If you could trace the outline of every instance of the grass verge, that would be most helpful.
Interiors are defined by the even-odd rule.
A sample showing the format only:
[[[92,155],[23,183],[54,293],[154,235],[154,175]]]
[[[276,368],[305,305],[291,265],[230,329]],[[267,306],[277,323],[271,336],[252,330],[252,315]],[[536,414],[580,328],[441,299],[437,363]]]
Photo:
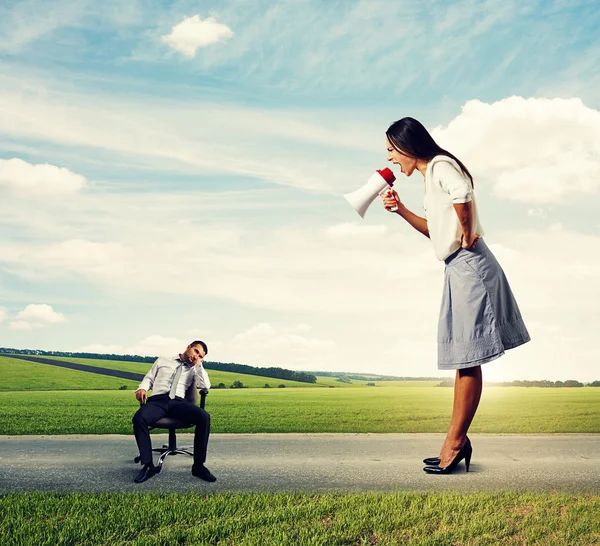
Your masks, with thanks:
[[[214,390],[208,396],[206,408],[211,415],[211,430],[215,433],[281,433],[285,432],[408,433],[446,432],[452,406],[452,389],[429,387],[381,387],[372,389],[250,389]],[[53,392],[0,392],[0,435],[30,434],[131,434],[131,418],[139,407],[132,391],[57,391]],[[538,389],[496,387],[486,389],[471,428],[472,433],[600,433],[600,389]]]
[[[279,493],[202,495],[192,492],[188,494],[162,493],[136,494],[46,493],[0,494],[0,544],[26,546],[94,544],[129,545],[215,544],[240,546],[259,545],[328,545],[421,545],[425,546],[458,545],[591,545],[600,543],[600,498],[596,495],[500,492],[467,494],[404,492],[398,493],[322,494]]]

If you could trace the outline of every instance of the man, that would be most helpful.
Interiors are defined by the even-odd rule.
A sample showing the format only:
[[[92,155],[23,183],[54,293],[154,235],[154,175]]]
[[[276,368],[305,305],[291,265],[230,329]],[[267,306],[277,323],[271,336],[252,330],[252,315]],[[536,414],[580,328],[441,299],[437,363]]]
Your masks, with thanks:
[[[135,393],[136,398],[142,405],[131,420],[143,467],[133,481],[142,483],[156,474],[157,470],[153,463],[151,442],[149,428],[163,417],[170,417],[182,420],[196,425],[194,443],[194,461],[191,474],[210,483],[216,481],[216,477],[204,466],[210,429],[210,416],[205,410],[185,399],[186,390],[193,382],[198,389],[210,389],[210,381],[208,375],[203,367],[202,362],[208,351],[205,342],[194,340],[178,358],[158,358],[144,378]],[[148,390],[152,390],[152,396],[147,396]]]

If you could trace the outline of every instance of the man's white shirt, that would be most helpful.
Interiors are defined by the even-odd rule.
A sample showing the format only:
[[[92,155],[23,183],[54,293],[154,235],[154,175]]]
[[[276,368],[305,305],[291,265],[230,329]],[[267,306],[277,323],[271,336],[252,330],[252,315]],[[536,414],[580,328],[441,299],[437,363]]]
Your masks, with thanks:
[[[178,366],[182,364],[181,373],[176,390],[175,396],[185,398],[185,394],[189,386],[194,382],[198,389],[210,389],[211,385],[208,375],[201,362],[199,362],[194,366],[190,366],[182,361],[179,357],[158,357],[140,384],[138,389],[151,390],[153,395],[165,394],[170,392],[172,379]]]

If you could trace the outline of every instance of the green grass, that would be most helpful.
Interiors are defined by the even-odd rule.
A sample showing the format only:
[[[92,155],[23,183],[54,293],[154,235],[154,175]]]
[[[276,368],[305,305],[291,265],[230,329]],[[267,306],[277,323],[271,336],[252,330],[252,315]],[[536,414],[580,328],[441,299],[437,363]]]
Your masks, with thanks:
[[[50,360],[62,361],[82,364],[96,367],[100,367],[129,372],[145,374],[149,370],[153,363],[136,362],[113,360],[108,360],[88,358],[60,357],[43,355],[39,357]]]
[[[0,357],[0,391],[35,391],[46,390],[50,391],[59,390],[117,390],[122,386],[126,386],[130,390],[135,390],[140,382],[64,368],[4,357]]]
[[[388,387],[390,386],[411,387],[434,386],[440,382],[436,380],[430,381],[424,381],[418,380],[412,381],[403,381],[399,380],[395,381],[378,381],[375,379],[369,379],[368,381],[360,380],[352,380],[351,384],[337,381],[335,377],[323,376],[317,375],[317,386],[329,386],[345,388],[360,387],[367,387],[367,383],[375,383],[375,387]]]
[[[475,546],[558,545],[591,545],[600,543],[600,498],[596,495],[500,492],[467,494],[402,492],[398,493],[334,494],[305,494],[283,493],[202,495],[192,491],[186,494],[149,493],[145,494],[26,493],[0,495],[0,542],[3,546],[120,545],[158,545],[189,544],[231,546],[402,545],[440,546],[449,545]]]
[[[214,390],[208,396],[206,409],[212,414],[211,430],[215,433],[288,432],[341,432],[354,433],[381,432],[409,433],[446,432],[452,407],[452,389],[433,387],[381,387],[358,389],[266,389]],[[97,434],[108,433],[131,434],[131,416],[139,408],[132,391],[58,391],[54,392],[0,392],[0,434]],[[588,388],[569,389],[561,388],[488,387],[484,391],[480,407],[470,430],[475,433],[600,433],[600,389]]]
[[[0,391],[15,390],[47,390],[70,389],[92,390],[97,389],[117,389],[122,385],[127,385],[129,390],[137,388],[139,382],[101,376],[87,372],[71,370],[54,366],[5,357],[0,357],[0,373],[3,379]],[[237,380],[241,381],[248,388],[262,388],[267,383],[273,388],[277,388],[281,384],[291,387],[322,387],[327,386],[322,384],[312,384],[295,381],[213,370],[208,370],[212,386],[223,382],[228,388]],[[59,360],[115,370],[137,373],[144,375],[150,368],[152,364],[109,360],[101,360],[65,357],[44,357],[44,358]],[[331,383],[341,387],[344,383]]]
[[[0,391],[19,390],[48,390],[71,389],[93,390],[98,389],[117,389],[122,385],[136,388],[139,383],[125,380],[115,379],[103,382],[101,376],[91,383],[89,377],[94,376],[88,372],[75,371],[6,357],[0,357],[0,372],[5,379],[0,387]],[[277,388],[281,383],[289,387],[312,388],[318,387],[353,388],[365,388],[367,382],[374,382],[376,387],[399,386],[405,387],[434,386],[439,381],[360,381],[352,380],[351,384],[336,381],[336,377],[318,376],[316,384],[216,370],[208,370],[212,385],[223,383],[229,388],[236,380],[242,382],[247,388],[263,388],[267,382],[271,388]],[[144,374],[150,369],[151,363],[65,357],[44,356],[43,358],[123,371]],[[38,374],[40,379],[33,380]]]

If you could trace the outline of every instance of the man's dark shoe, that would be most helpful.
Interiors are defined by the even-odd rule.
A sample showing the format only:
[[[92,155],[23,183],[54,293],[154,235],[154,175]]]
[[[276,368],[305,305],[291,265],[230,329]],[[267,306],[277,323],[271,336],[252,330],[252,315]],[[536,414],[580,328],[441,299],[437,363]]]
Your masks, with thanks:
[[[192,468],[192,475],[201,479],[208,482],[215,482],[217,478],[203,465],[197,466],[193,465]]]
[[[138,474],[134,479],[134,482],[141,483],[147,480],[156,474],[157,474],[157,469],[152,465],[144,465]]]

